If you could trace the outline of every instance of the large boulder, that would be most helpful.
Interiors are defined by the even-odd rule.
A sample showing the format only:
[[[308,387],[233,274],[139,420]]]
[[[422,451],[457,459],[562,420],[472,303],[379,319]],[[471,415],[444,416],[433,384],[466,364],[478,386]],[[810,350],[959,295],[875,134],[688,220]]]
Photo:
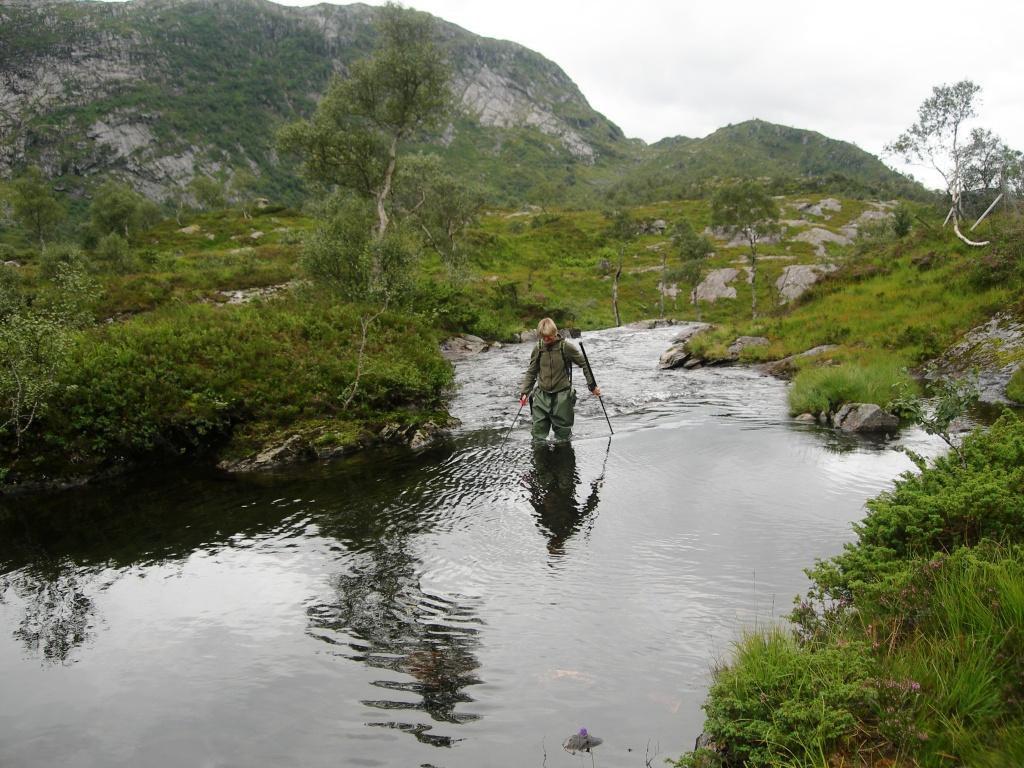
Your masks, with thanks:
[[[739,270],[732,268],[722,268],[712,270],[708,273],[700,284],[691,292],[691,303],[695,304],[702,301],[712,303],[723,298],[734,299],[738,296],[736,289],[730,285],[740,274]]]
[[[942,354],[933,370],[928,372],[927,378],[957,378],[969,376],[973,378],[979,390],[979,397],[982,402],[1001,404],[1012,402],[1006,397],[1006,387],[1015,372],[1024,360],[1024,322],[1008,313],[994,315],[988,322],[969,331],[962,340]]]
[[[479,337],[469,334],[461,334],[443,341],[441,345],[441,353],[448,360],[452,362],[475,355],[487,349],[489,345],[486,341]]]
[[[776,282],[776,287],[780,294],[783,303],[788,303],[801,295],[819,280],[821,276],[837,269],[833,264],[811,264],[809,265],[791,265],[784,267],[782,273]]]
[[[674,338],[672,344],[659,358],[659,368],[664,369],[676,368],[681,366],[692,367],[685,365],[693,358],[687,346],[688,342],[696,335],[712,327],[709,323],[695,323],[686,324]]]
[[[833,426],[846,432],[866,433],[875,432],[893,432],[899,427],[899,418],[883,410],[880,406],[870,403],[847,403],[840,408],[832,418]]]

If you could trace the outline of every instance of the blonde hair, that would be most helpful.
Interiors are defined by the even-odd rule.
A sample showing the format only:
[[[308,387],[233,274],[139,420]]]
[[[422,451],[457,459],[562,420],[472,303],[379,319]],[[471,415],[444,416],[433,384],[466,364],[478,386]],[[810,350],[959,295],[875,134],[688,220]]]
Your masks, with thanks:
[[[547,317],[539,321],[537,328],[539,336],[548,337],[557,335],[558,331],[556,324],[551,318]]]

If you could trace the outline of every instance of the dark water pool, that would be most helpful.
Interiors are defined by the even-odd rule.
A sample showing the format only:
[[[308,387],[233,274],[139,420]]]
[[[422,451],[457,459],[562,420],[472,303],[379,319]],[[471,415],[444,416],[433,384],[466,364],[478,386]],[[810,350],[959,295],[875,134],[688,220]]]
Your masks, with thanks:
[[[582,391],[576,441],[568,446],[533,448],[525,422],[501,443],[517,407],[515,389],[530,350],[525,345],[490,351],[460,365],[455,412],[464,423],[448,442],[421,453],[383,452],[341,463],[240,478],[201,474],[130,481],[6,508],[0,529],[0,766],[550,766],[579,764],[559,744],[582,725],[606,741],[594,756],[599,766],[639,766],[681,753],[699,733],[709,671],[743,629],[775,621],[807,585],[801,569],[841,548],[865,503],[913,465],[892,444],[840,438],[829,431],[796,424],[785,413],[785,384],[741,368],[659,372],[655,364],[677,329],[621,330],[587,334],[585,341],[617,433],[611,440],[598,404]],[[900,438],[922,453],[936,453],[937,445],[912,430]]]

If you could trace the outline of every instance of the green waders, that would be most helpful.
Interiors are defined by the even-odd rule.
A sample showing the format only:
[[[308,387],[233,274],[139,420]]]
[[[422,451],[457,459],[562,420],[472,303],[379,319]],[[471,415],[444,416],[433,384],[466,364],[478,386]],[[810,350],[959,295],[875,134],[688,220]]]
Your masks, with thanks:
[[[546,440],[549,430],[553,429],[556,440],[562,441],[571,439],[571,429],[574,423],[574,406],[576,402],[576,390],[570,387],[555,393],[549,393],[537,388],[530,397],[531,411],[533,420],[532,435],[534,440],[541,441]]]

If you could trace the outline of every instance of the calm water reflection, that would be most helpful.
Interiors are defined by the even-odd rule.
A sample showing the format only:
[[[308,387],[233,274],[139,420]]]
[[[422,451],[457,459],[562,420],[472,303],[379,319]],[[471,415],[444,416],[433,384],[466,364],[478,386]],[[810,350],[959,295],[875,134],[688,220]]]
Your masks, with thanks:
[[[515,387],[530,350],[524,346],[491,351],[460,367],[456,410],[464,425],[448,442],[418,455],[400,451],[241,479],[202,474],[129,482],[6,506],[0,525],[0,766],[358,765],[511,766],[572,763],[557,745],[582,725],[606,740],[597,759],[601,765],[640,765],[648,742],[668,757],[691,745],[698,731],[709,668],[744,627],[774,620],[805,585],[802,568],[840,549],[864,503],[912,465],[892,444],[866,442],[795,424],[786,416],[784,384],[740,369],[658,372],[654,365],[674,330],[588,333],[587,343],[617,434],[610,440],[597,401],[582,396],[574,444],[532,447],[525,423],[503,444],[500,438],[516,410]],[[901,438],[923,453],[937,447],[913,431]]]

